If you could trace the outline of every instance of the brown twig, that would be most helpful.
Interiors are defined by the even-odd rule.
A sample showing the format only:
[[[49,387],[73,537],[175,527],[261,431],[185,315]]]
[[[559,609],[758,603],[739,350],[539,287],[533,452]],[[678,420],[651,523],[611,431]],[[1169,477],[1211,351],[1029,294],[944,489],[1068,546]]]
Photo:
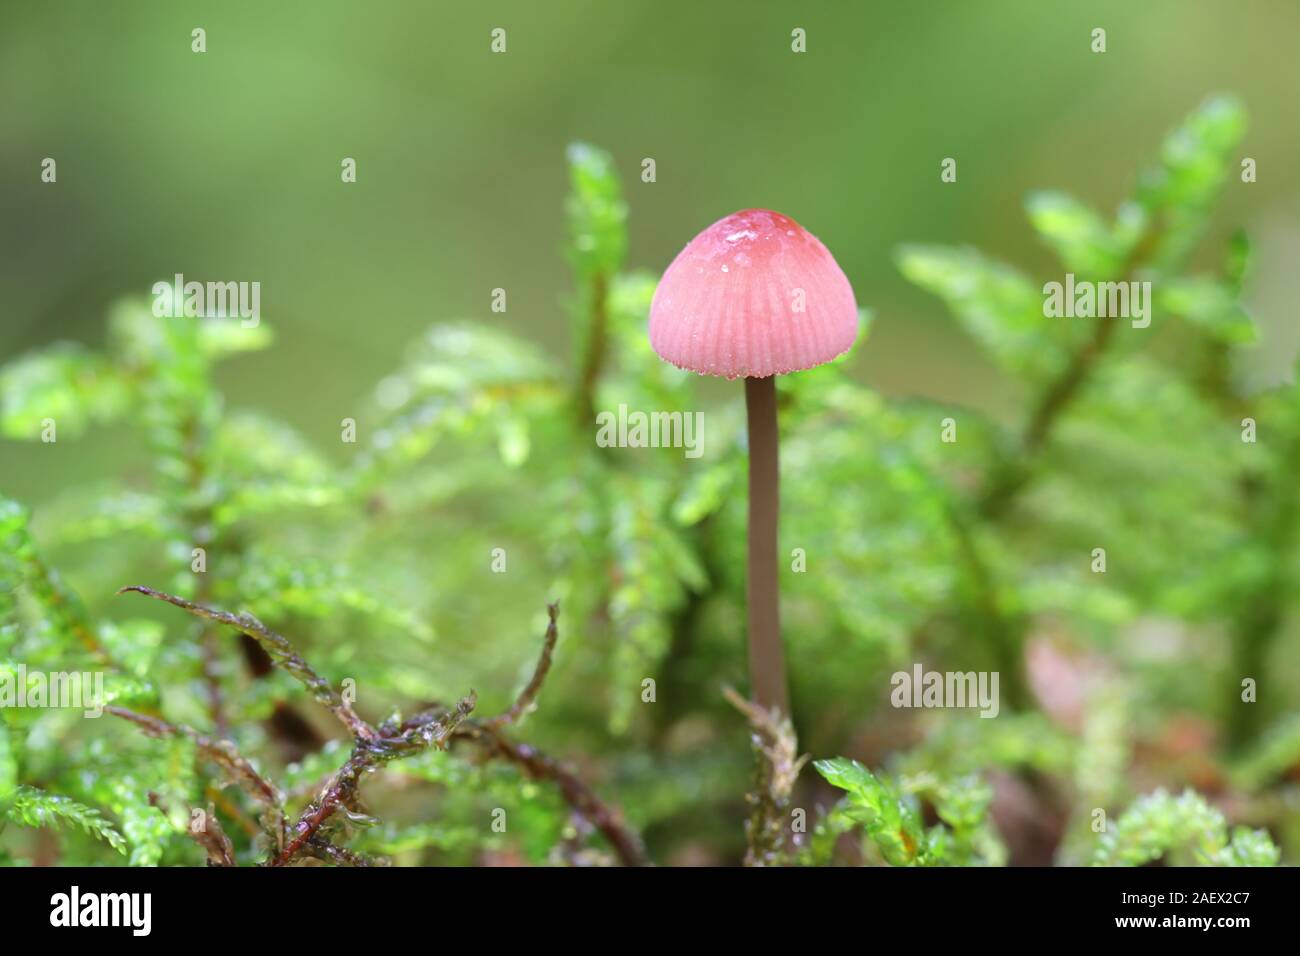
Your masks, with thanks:
[[[144,586],[127,586],[116,593],[135,592],[176,606],[198,617],[230,626],[251,637],[266,651],[274,663],[288,672],[307,688],[318,702],[332,712],[354,737],[363,738],[375,736],[375,731],[353,711],[328,681],[317,673],[294,649],[287,639],[268,628],[250,613],[236,614],[212,608]]]
[[[502,732],[533,704],[550,670],[558,632],[559,604],[549,604],[547,629],[542,650],[532,676],[512,707],[502,714],[485,721],[465,720],[455,733],[454,739],[468,741],[482,747],[485,756],[504,760],[516,766],[531,779],[550,782],[556,785],[562,797],[574,813],[601,832],[614,849],[621,863],[627,866],[645,866],[647,859],[639,838],[623,822],[620,814],[602,800],[575,774],[558,761],[532,746],[512,741]]]
[[[206,853],[208,867],[236,867],[233,845],[221,826],[216,814],[214,806],[210,803],[203,821],[203,827],[197,831],[192,828],[188,830],[189,834]]]
[[[304,810],[292,829],[294,836],[268,864],[274,867],[286,865],[310,841],[314,839],[323,825],[341,808],[353,808],[356,804],[359,784],[365,774],[393,760],[414,754],[431,747],[443,750],[447,741],[476,705],[472,691],[452,710],[436,717],[431,710],[405,723],[396,737],[380,736],[371,728],[368,737],[358,736],[351,756],[329,781],[318,798]]]
[[[502,732],[532,707],[551,668],[554,649],[558,636],[558,604],[548,604],[548,626],[533,674],[509,710],[482,723],[469,718],[477,700],[473,691],[450,710],[432,707],[399,724],[389,721],[376,729],[357,715],[324,678],[317,674],[284,637],[268,629],[250,614],[234,615],[142,586],[122,588],[170,603],[200,618],[232,626],[255,639],[275,662],[302,682],[319,702],[337,716],[353,735],[355,745],[346,763],[333,774],[286,834],[281,793],[259,776],[228,741],[213,740],[189,728],[116,707],[106,708],[113,714],[131,720],[153,736],[185,735],[195,740],[203,754],[227,769],[262,802],[272,801],[278,814],[280,836],[267,866],[285,866],[305,851],[340,861],[321,831],[340,809],[358,810],[358,785],[366,774],[392,761],[432,748],[443,749],[454,739],[469,740],[483,747],[488,756],[508,760],[532,779],[554,782],[569,807],[605,835],[625,865],[642,865],[647,861],[638,838],[622,823],[620,815],[562,764],[532,747],[509,740]]]
[[[105,708],[106,712],[129,721],[142,728],[147,735],[157,738],[185,736],[194,742],[201,756],[218,766],[254,800],[266,808],[267,827],[274,846],[279,847],[285,841],[284,799],[278,788],[264,778],[249,761],[240,754],[232,742],[206,736],[185,725],[173,724],[160,718],[143,714],[110,704]]]
[[[336,845],[320,837],[314,837],[309,841],[304,849],[319,859],[323,859],[333,863],[338,866],[357,867],[372,867],[382,864],[364,855]]]
[[[535,703],[536,697],[550,670],[558,633],[557,621],[559,610],[558,602],[547,605],[548,623],[538,661],[529,681],[509,710],[489,720],[487,726],[497,728],[516,723]]]
[[[623,822],[620,814],[598,797],[592,789],[560,762],[532,746],[511,741],[497,729],[481,723],[468,722],[453,736],[479,744],[487,757],[503,759],[517,767],[531,779],[553,783],[571,809],[600,831],[613,848],[620,862],[626,866],[643,866],[648,862],[639,838]]]

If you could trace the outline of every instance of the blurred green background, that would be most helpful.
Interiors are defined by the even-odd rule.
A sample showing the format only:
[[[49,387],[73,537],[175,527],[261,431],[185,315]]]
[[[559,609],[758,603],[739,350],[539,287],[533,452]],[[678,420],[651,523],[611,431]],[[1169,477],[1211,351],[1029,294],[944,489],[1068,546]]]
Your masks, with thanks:
[[[857,368],[886,395],[920,395],[1009,410],[1014,397],[931,297],[901,280],[891,253],[904,240],[975,244],[997,257],[1059,274],[1024,222],[1021,197],[1035,187],[1063,187],[1105,211],[1120,201],[1168,128],[1213,91],[1239,95],[1252,117],[1244,153],[1258,160],[1259,182],[1229,185],[1217,227],[1246,226],[1258,256],[1248,298],[1263,332],[1251,376],[1268,383],[1288,369],[1300,340],[1295,315],[1300,240],[1294,39],[1300,32],[1300,5],[1283,2],[937,2],[889,4],[735,2],[495,3],[5,2],[0,8],[0,360],[60,338],[99,342],[108,303],[172,275],[262,282],[262,313],[278,335],[275,348],[220,368],[218,383],[235,405],[263,407],[333,449],[338,426],[430,322],[458,316],[499,323],[546,345],[558,362],[572,363],[563,303],[571,281],[562,253],[565,144],[580,138],[610,150],[620,165],[631,211],[630,265],[660,270],[699,228],[740,207],[767,206],[790,213],[830,246],[878,325]],[[58,448],[0,442],[5,491],[35,506],[69,484],[144,458],[136,431],[117,427]],[[939,161],[958,159],[958,183],[939,183]],[[488,311],[492,288],[508,289],[508,314]],[[43,157],[58,160],[58,185],[39,182]],[[358,183],[340,183],[342,157],[358,160]],[[507,29],[508,53],[490,53],[489,31]],[[207,29],[207,53],[190,52],[190,30]],[[1090,52],[1090,31],[1108,30],[1108,52]],[[807,54],[790,52],[792,28],[807,30]],[[657,160],[657,183],[639,181],[642,158]]]
[[[110,306],[121,301],[112,373],[128,416],[78,437],[76,418],[112,393],[57,370],[98,367],[58,350],[0,375],[9,432],[32,438],[47,406],[61,410],[58,443],[0,441],[0,556],[18,580],[18,652],[46,666],[82,652],[53,569],[87,600],[86,632],[131,655],[119,674],[150,686],[130,692],[177,721],[210,722],[200,665],[210,653],[241,746],[278,757],[289,785],[310,784],[336,753],[286,741],[267,716],[294,692],[164,609],[109,597],[122,583],[153,582],[222,606],[250,607],[292,636],[329,679],[356,678],[369,714],[480,689],[482,714],[505,708],[536,655],[544,600],[562,600],[561,651],[530,741],[571,761],[626,809],[659,861],[737,861],[749,761],[741,724],[717,692],[743,680],[743,430],[736,385],[680,375],[653,357],[641,331],[654,277],[698,230],[739,207],[768,206],[792,215],[830,246],[875,323],[846,363],[783,381],[783,536],[811,554],[816,572],[781,585],[800,748],[865,759],[940,809],[953,794],[989,810],[1015,862],[1082,861],[1096,850],[1087,811],[1134,806],[1140,839],[1152,786],[1197,786],[1231,822],[1267,827],[1297,859],[1295,577],[1300,390],[1249,394],[1289,376],[1300,345],[1295,41],[1300,6],[1281,3],[914,3],[111,4],[18,2],[0,9],[0,363],[62,338],[102,345]],[[1037,286],[1065,269],[1027,224],[1023,203],[1036,189],[1064,190],[1108,219],[1158,158],[1168,179],[1146,195],[1140,235],[1102,225],[1085,239],[1151,268],[1182,319],[1150,341],[1123,331],[1042,448],[1019,434],[1087,346],[1087,326],[1039,322]],[[103,808],[129,831],[133,861],[181,860],[178,830],[142,799],[163,778],[182,808],[195,794],[132,728],[75,730],[54,712],[13,715],[13,782]],[[568,819],[554,792],[468,764],[428,762],[411,773],[440,788],[437,818],[466,823],[506,798],[532,822],[498,847],[471,826],[462,845],[431,829],[406,860],[480,860],[482,848],[550,859]],[[258,283],[273,346],[216,366],[210,391],[203,339],[232,329],[153,321],[146,308],[152,283],[173,277]],[[885,706],[889,670],[913,659],[1003,672],[1006,720],[933,722]],[[601,454],[593,448],[584,398],[658,408],[710,408],[708,460]],[[1241,229],[1251,238],[1245,301],[1261,333],[1253,347],[1235,348],[1237,285],[1227,241]],[[611,338],[593,396],[577,385],[574,334],[599,325]],[[1169,267],[1139,239],[1168,231],[1197,246],[1193,261]],[[23,860],[94,859],[58,850],[41,827],[15,841]],[[427,793],[391,788],[384,817],[425,821]],[[1033,276],[983,288],[995,270],[946,249],[967,246]],[[923,243],[921,278],[905,283],[894,255],[903,243]],[[951,409],[962,418],[962,443],[936,445],[933,426]],[[1238,679],[1265,674],[1260,707],[1242,710]],[[623,181],[630,252],[622,262],[623,219],[603,202]],[[338,468],[278,426],[239,413],[253,408],[290,423]],[[1102,541],[1116,572],[1101,580],[1083,559]],[[963,859],[1000,860],[965,824]],[[662,705],[636,711],[644,674],[659,680]],[[1202,823],[1200,811],[1151,793],[1160,812]],[[830,796],[807,771],[796,799],[818,806]],[[210,542],[211,575],[192,574],[190,545]],[[1043,237],[1092,228],[1079,206]],[[589,259],[564,252],[568,233],[581,245],[610,221]],[[511,577],[490,574],[484,555],[508,545]],[[1259,418],[1260,444],[1239,440],[1246,413]],[[359,444],[338,441],[343,418],[358,419]],[[44,157],[58,160],[58,184],[39,181]],[[1244,156],[1258,162],[1258,183],[1239,181]],[[357,160],[358,183],[339,181],[344,157]],[[958,160],[957,183],[940,182],[943,158]],[[492,28],[507,30],[507,53],[490,52]],[[508,291],[508,313],[490,311],[493,289]],[[793,28],[807,31],[807,54],[790,51]],[[1107,53],[1091,52],[1093,28],[1107,30]],[[191,52],[193,28],[205,29],[207,53]],[[642,159],[655,159],[657,182],[641,182]],[[566,146],[596,145],[569,168]]]

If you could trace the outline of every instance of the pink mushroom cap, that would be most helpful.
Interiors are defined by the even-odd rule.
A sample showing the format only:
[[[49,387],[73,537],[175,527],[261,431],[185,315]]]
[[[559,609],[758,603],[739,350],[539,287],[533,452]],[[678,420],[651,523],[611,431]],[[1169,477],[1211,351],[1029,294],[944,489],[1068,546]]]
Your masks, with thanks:
[[[649,338],[657,355],[674,365],[706,375],[761,378],[819,366],[846,352],[857,338],[859,319],[852,287],[826,247],[791,218],[769,210],[749,209],[724,217],[698,234],[669,265],[656,289],[650,309]]]

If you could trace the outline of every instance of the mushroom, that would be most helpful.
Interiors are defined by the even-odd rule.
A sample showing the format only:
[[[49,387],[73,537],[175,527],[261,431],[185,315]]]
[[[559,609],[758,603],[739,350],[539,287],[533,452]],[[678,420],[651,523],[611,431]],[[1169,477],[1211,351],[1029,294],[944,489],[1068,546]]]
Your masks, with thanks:
[[[747,607],[750,674],[754,699],[762,707],[788,713],[788,693],[780,634],[777,561],[778,494],[778,438],[775,376],[819,366],[846,352],[856,339],[860,320],[851,286],[825,245],[789,217],[764,209],[749,209],[725,217],[698,234],[669,265],[655,291],[650,310],[649,335],[652,349],[669,363],[701,374],[745,379],[749,456]]]

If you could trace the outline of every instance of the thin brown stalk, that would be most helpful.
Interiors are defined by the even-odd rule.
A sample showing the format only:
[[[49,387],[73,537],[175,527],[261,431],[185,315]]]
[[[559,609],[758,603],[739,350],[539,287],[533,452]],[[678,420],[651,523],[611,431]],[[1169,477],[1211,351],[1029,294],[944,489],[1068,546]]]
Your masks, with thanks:
[[[557,621],[559,610],[558,604],[552,603],[547,605],[548,623],[538,661],[530,679],[512,706],[505,712],[487,721],[489,727],[497,728],[516,723],[535,703],[537,695],[551,668],[553,655],[558,635]]]
[[[533,705],[550,671],[558,633],[558,604],[548,605],[548,626],[533,674],[509,710],[484,722],[469,719],[477,699],[472,691],[452,709],[432,707],[400,723],[389,721],[376,728],[357,716],[335,691],[292,647],[286,639],[267,628],[250,614],[235,615],[145,587],[122,588],[164,601],[206,620],[231,626],[257,641],[277,665],[289,671],[353,733],[354,747],[348,759],[329,779],[291,827],[286,827],[283,814],[284,797],[225,741],[207,737],[187,727],[114,706],[106,709],[137,724],[154,737],[183,734],[196,742],[202,755],[220,765],[258,800],[276,808],[278,837],[267,866],[285,866],[304,854],[348,865],[364,865],[364,858],[332,845],[323,829],[341,812],[361,813],[358,790],[363,777],[390,762],[431,748],[444,749],[454,740],[469,740],[482,747],[486,755],[513,763],[531,779],[553,782],[570,808],[604,835],[625,865],[641,865],[647,862],[638,837],[622,823],[620,814],[604,802],[569,769],[535,748],[509,740],[502,731],[518,721]]]
[[[285,823],[283,813],[284,798],[278,789],[258,772],[251,762],[242,756],[231,741],[209,737],[185,725],[173,724],[161,718],[143,714],[110,704],[105,708],[106,712],[129,721],[142,728],[147,735],[157,738],[185,736],[194,742],[201,756],[219,767],[255,801],[265,807],[271,836],[276,847],[282,844],[285,837]]]
[[[249,613],[235,614],[206,606],[144,586],[129,586],[118,590],[118,594],[134,592],[174,605],[198,617],[230,626],[251,637],[265,650],[275,664],[288,672],[307,688],[318,702],[336,716],[354,737],[363,738],[374,736],[375,730],[359,717],[326,679],[319,675],[294,649],[287,639],[268,628]]]
[[[749,661],[753,697],[760,706],[789,713],[788,690],[780,626],[778,559],[779,485],[777,404],[774,375],[764,378],[745,378],[745,387],[748,433],[748,493],[747,586],[746,590]]]
[[[221,826],[212,804],[209,804],[203,823],[203,827],[197,831],[191,828],[188,832],[192,839],[204,850],[207,857],[207,865],[211,867],[236,867],[233,845]]]
[[[497,729],[481,723],[467,722],[455,735],[456,739],[469,740],[481,746],[488,757],[502,759],[514,765],[531,779],[554,784],[571,810],[600,831],[613,848],[620,862],[626,866],[644,866],[648,862],[641,841],[624,823],[620,813],[604,801],[581,779],[559,761],[532,746],[511,741]]]
[[[414,754],[429,748],[443,749],[451,736],[474,708],[475,698],[472,693],[451,710],[438,716],[429,711],[407,722],[396,736],[380,736],[372,729],[369,737],[358,737],[351,756],[329,781],[318,798],[304,810],[292,829],[293,837],[268,864],[274,867],[283,866],[291,861],[296,855],[340,809],[356,808],[359,784],[365,774],[393,760]]]

